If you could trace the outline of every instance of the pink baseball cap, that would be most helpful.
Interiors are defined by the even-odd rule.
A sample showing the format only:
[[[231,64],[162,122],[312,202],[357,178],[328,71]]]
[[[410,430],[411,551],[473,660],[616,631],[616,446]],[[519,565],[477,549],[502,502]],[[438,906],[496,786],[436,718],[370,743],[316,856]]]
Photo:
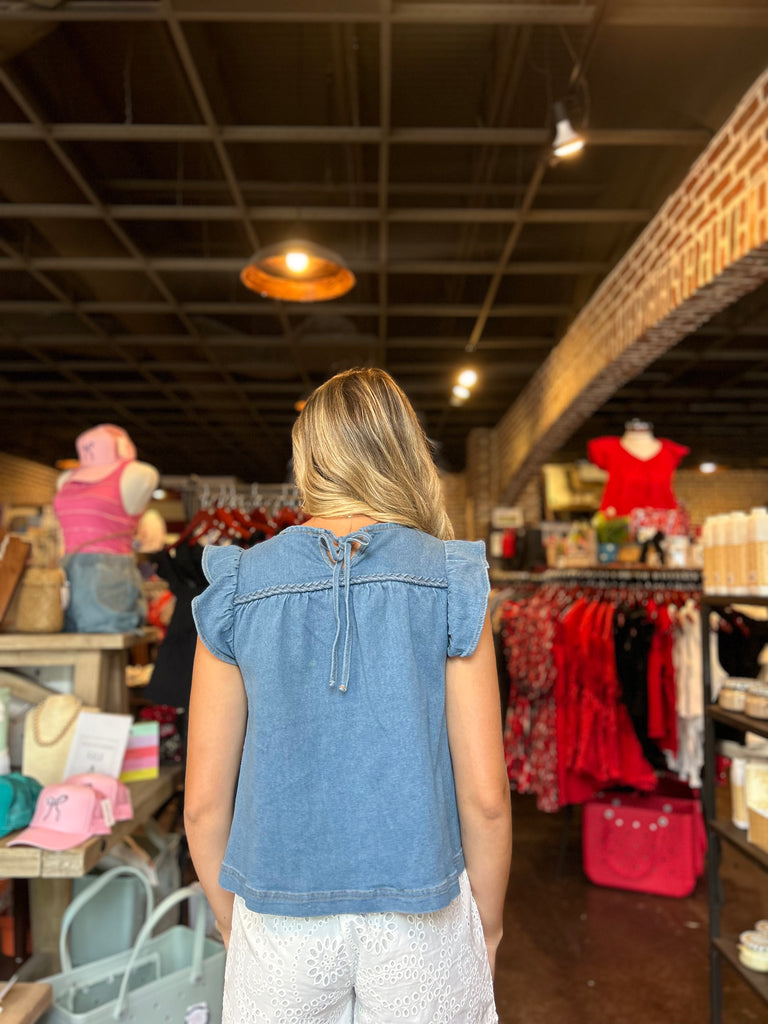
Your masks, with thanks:
[[[132,800],[127,786],[114,777],[101,773],[82,773],[65,779],[64,783],[89,786],[95,790],[100,797],[108,800],[111,805],[113,818],[117,822],[129,820],[133,818]]]
[[[44,786],[40,793],[30,825],[5,845],[28,845],[56,851],[68,849],[81,843],[96,835],[109,835],[111,830],[105,821],[99,796],[94,788],[67,783]]]
[[[94,482],[102,479],[115,469],[117,464],[126,460],[132,461],[136,459],[136,449],[127,432],[122,428],[113,424],[100,424],[85,431],[78,436],[75,443],[79,459],[79,466],[71,472],[70,479],[90,482]]]

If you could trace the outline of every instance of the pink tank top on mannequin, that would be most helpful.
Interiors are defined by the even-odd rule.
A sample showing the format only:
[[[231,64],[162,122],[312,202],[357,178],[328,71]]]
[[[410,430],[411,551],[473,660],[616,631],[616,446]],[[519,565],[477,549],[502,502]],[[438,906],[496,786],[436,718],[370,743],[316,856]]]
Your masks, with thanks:
[[[53,507],[62,529],[65,553],[104,553],[120,555],[132,554],[132,542],[140,516],[127,513],[124,508],[120,490],[120,479],[125,468],[132,459],[119,462],[113,471],[98,481],[86,481],[68,478],[54,498]]]

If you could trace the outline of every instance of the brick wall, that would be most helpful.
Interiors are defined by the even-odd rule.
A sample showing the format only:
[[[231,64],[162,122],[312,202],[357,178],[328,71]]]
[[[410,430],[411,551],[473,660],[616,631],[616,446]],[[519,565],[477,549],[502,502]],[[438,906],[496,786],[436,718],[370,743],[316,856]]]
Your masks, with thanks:
[[[447,512],[453,526],[457,539],[466,539],[466,476],[462,473],[441,473],[440,478]]]
[[[768,75],[766,71],[754,84],[676,190],[589,301],[494,432],[500,459],[500,490],[505,504],[512,504],[538,469],[596,409],[624,384],[689,333],[768,278]]]
[[[499,485],[499,457],[495,430],[478,428],[470,431],[467,441],[466,496],[467,508],[466,523],[468,530],[467,539],[485,539],[489,532],[491,508],[498,503]]]
[[[53,468],[25,459],[0,453],[0,505],[6,506],[33,505],[48,505],[53,499],[58,472]]]
[[[515,504],[522,507],[525,523],[529,525],[538,525],[543,518],[543,482],[539,473],[535,475],[525,486],[516,498]]]
[[[681,469],[675,474],[674,487],[677,498],[687,506],[693,522],[700,525],[707,516],[737,510],[747,511],[753,507],[768,505],[768,470],[746,470],[724,469],[712,474],[703,474],[695,469]]]

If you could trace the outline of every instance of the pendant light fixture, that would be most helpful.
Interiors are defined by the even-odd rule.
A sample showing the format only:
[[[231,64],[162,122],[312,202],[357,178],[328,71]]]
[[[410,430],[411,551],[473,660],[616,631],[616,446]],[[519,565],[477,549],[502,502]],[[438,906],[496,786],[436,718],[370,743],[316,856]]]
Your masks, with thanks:
[[[288,241],[260,249],[241,272],[240,279],[245,286],[264,297],[294,302],[315,302],[333,299],[345,294],[354,286],[356,280],[354,275],[335,252],[305,240],[293,239]]]
[[[556,125],[555,135],[552,146],[554,157],[561,158],[571,156],[582,150],[585,144],[585,138],[574,129],[567,114],[563,101],[555,101],[554,106],[554,114]]]

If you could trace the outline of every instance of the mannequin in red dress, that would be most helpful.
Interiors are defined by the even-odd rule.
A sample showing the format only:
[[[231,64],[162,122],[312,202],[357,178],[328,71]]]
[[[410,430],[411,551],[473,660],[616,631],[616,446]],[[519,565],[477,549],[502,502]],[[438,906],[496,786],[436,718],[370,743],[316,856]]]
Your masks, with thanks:
[[[672,485],[674,473],[682,458],[689,453],[689,448],[664,438],[656,438],[651,424],[640,420],[630,420],[626,425],[624,434],[620,437],[599,437],[588,442],[588,457],[591,462],[609,472],[599,509],[611,515],[624,516],[639,508],[666,510],[678,508]]]

